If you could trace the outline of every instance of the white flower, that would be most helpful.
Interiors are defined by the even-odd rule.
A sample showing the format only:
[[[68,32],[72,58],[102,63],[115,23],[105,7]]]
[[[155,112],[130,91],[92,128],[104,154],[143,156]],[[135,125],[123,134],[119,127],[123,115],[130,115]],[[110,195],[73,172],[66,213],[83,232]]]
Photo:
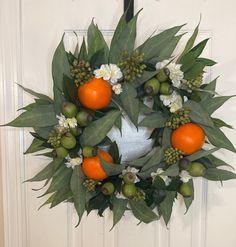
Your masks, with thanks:
[[[185,170],[182,170],[180,174],[179,173],[180,179],[181,181],[185,183],[186,183],[191,179],[191,175]]]
[[[112,85],[116,84],[118,80],[122,78],[122,73],[120,69],[117,65],[113,64],[102,64],[100,68],[95,70],[94,73],[96,78],[103,78],[105,80],[109,81],[111,84]]]
[[[125,167],[127,168],[123,170],[122,173],[121,177],[123,177],[125,174],[130,173],[134,173],[132,174],[136,175],[135,177],[135,183],[140,181],[140,180],[137,176],[136,174],[138,173],[139,171],[139,170],[133,167],[127,166],[129,167]]]
[[[177,111],[177,110],[181,109],[183,105],[182,104],[182,97],[179,95],[177,95],[176,98],[176,100],[170,104],[170,112],[172,112],[172,113]]]
[[[112,89],[115,93],[115,94],[119,95],[123,90],[121,85],[119,82],[118,84],[114,84],[112,87]]]
[[[168,60],[163,60],[162,62],[158,62],[155,67],[156,67],[156,70],[159,70],[165,67],[170,61]]]
[[[120,69],[117,65],[113,64],[109,64],[110,70],[110,80],[109,80],[112,85],[117,83],[117,81],[121,79],[123,75]]]
[[[73,128],[77,126],[77,122],[76,118],[72,117],[74,118],[67,118],[62,114],[61,113],[59,117],[59,115],[56,116],[58,120],[59,126],[63,128]]]
[[[117,193],[116,196],[117,198],[122,199],[128,199],[121,193]]]
[[[96,69],[94,72],[96,78],[103,78],[103,79],[108,81],[110,78],[110,68],[108,64],[105,64],[101,65],[100,69]]]
[[[168,176],[162,175],[161,175],[164,171],[162,168],[158,168],[156,172],[152,172],[151,175],[151,176],[153,180],[158,176],[164,181],[166,186],[168,186],[170,184],[171,180]]]
[[[73,168],[78,165],[81,165],[83,161],[82,157],[70,158],[72,157],[68,156],[66,157],[67,161],[65,164],[67,167],[68,168]]]
[[[169,70],[170,71],[170,75],[169,76],[172,82],[173,86],[179,88],[181,85],[181,81],[184,77],[184,73],[180,70],[181,66],[180,64],[172,63],[171,63],[167,65],[167,67]]]
[[[176,101],[177,97],[177,94],[174,90],[173,93],[169,95],[160,95],[160,99],[163,103],[163,105],[168,106],[172,103]]]

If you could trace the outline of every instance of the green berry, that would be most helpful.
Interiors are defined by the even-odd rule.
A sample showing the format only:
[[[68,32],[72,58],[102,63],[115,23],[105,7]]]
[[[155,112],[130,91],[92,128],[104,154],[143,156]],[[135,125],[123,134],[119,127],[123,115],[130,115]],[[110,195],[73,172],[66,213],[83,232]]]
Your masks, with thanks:
[[[82,152],[84,157],[92,157],[97,155],[97,148],[95,148],[90,146],[87,146],[83,147],[83,148]]]
[[[57,147],[55,150],[56,152],[56,156],[60,158],[65,158],[68,154],[67,148],[66,150],[64,147],[60,146],[61,147]]]
[[[79,125],[79,126],[84,127],[88,125],[92,120],[92,116],[86,111],[85,110],[81,110],[81,112],[80,110],[76,116],[77,121]]]
[[[76,145],[76,140],[74,136],[70,133],[69,132],[65,134],[61,139],[61,143],[64,148],[69,149],[73,149]]]
[[[160,86],[160,82],[155,78],[151,78],[153,79],[148,80],[144,85],[145,92],[149,95],[154,95],[158,94]]]
[[[123,179],[124,183],[129,184],[133,184],[135,182],[136,176],[135,174],[131,172],[127,172],[123,177]]]
[[[182,183],[179,190],[180,194],[181,194],[185,197],[191,197],[193,194],[193,190],[190,184],[188,183]]]
[[[72,118],[75,117],[78,111],[76,105],[72,103],[68,102],[63,102],[62,107],[62,112],[64,116],[68,118]]]
[[[135,185],[136,184],[124,184],[122,187],[122,192],[124,196],[130,199],[134,198],[135,197],[137,193],[137,189]]]
[[[182,158],[181,160],[180,158],[179,164],[179,168],[182,170],[187,170],[188,166],[189,166],[190,162],[188,159],[184,158]]]
[[[76,127],[74,128],[70,128],[70,130],[71,134],[75,136],[79,136],[82,132],[81,128]]]
[[[173,91],[173,89],[169,83],[165,82],[163,82],[162,84],[161,82],[160,89],[160,94],[166,95],[170,95]]]
[[[165,82],[169,80],[169,76],[170,72],[168,68],[163,68],[165,69],[160,70],[156,76],[157,79],[161,82]]]
[[[101,190],[104,195],[110,195],[114,192],[115,188],[113,184],[114,183],[108,182],[107,182],[103,184],[101,188]]]
[[[204,165],[198,162],[192,162],[189,166],[188,171],[191,176],[195,177],[199,177],[204,175],[205,173],[206,167],[205,169]]]

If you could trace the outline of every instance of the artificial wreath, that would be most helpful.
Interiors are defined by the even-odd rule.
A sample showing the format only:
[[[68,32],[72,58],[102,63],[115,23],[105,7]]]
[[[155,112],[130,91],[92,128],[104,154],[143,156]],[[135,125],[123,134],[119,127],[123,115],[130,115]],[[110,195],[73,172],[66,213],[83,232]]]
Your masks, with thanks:
[[[36,97],[35,102],[23,108],[24,112],[6,126],[33,127],[33,141],[25,154],[46,150],[42,155],[50,157],[51,162],[28,182],[45,181],[46,191],[43,195],[49,197],[43,205],[50,204],[50,209],[63,202],[73,203],[78,214],[80,221],[85,211],[97,210],[100,217],[107,208],[113,211],[113,227],[120,220],[126,210],[130,210],[139,221],[147,223],[157,220],[162,216],[167,225],[171,215],[173,203],[179,194],[183,196],[187,211],[194,198],[194,177],[202,177],[209,180],[220,181],[236,178],[236,174],[218,167],[229,165],[211,154],[221,148],[235,152],[235,148],[222,131],[222,127],[232,128],[223,121],[211,116],[230,96],[218,96],[215,91],[216,79],[207,84],[203,82],[205,67],[215,65],[214,61],[200,56],[207,43],[208,38],[194,46],[198,31],[197,26],[181,54],[174,58],[172,54],[183,34],[177,34],[183,26],[175,26],[149,38],[141,46],[135,47],[137,14],[127,23],[125,13],[117,25],[109,48],[98,26],[92,22],[88,29],[87,38],[73,53],[65,50],[62,39],[55,52],[52,63],[53,89],[54,99],[21,86],[26,91]],[[122,130],[122,118],[125,114],[136,127],[143,126],[151,129],[152,149],[148,153],[128,162],[122,161],[117,144],[108,138],[108,133],[113,127]],[[152,105],[145,103],[147,98],[151,99]]]

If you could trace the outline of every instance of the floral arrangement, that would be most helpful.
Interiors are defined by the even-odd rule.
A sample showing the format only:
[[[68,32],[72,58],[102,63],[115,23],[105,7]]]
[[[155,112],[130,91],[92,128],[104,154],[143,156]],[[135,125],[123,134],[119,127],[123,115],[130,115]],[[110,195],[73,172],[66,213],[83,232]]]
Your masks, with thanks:
[[[213,66],[216,62],[200,56],[207,43],[208,39],[194,45],[199,30],[197,26],[180,55],[174,58],[172,54],[183,34],[177,35],[183,26],[176,26],[151,37],[139,46],[135,47],[137,15],[127,22],[125,13],[120,19],[109,47],[97,26],[92,22],[88,29],[87,38],[74,52],[66,52],[62,39],[55,52],[52,63],[53,89],[54,99],[21,86],[20,87],[35,97],[35,101],[23,108],[23,112],[15,120],[5,125],[17,127],[33,127],[33,141],[25,153],[27,154],[47,150],[41,154],[52,159],[47,166],[32,178],[28,182],[44,181],[47,189],[43,196],[48,196],[44,205],[50,204],[50,209],[63,202],[73,203],[80,221],[85,211],[97,210],[100,217],[107,208],[113,211],[114,227],[128,209],[141,222],[148,223],[163,217],[166,225],[169,221],[174,201],[181,195],[188,210],[194,198],[194,177],[202,177],[209,180],[222,181],[236,178],[235,174],[219,166],[230,166],[212,154],[221,148],[235,152],[234,146],[221,130],[222,127],[233,128],[220,119],[211,116],[230,96],[220,96],[215,92],[216,79],[208,83],[203,82],[206,66]],[[125,114],[136,127],[143,126],[151,129],[152,148],[148,153],[128,162],[123,161],[116,143],[108,138],[109,131],[113,128],[118,128],[121,132],[122,118]],[[145,103],[147,98],[151,99],[151,106]]]

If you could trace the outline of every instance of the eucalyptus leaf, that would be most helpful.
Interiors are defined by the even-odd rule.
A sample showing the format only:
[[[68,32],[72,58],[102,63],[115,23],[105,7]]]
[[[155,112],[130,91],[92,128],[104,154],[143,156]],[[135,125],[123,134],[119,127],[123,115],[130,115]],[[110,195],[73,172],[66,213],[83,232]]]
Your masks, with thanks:
[[[151,208],[150,208],[146,205],[145,201],[141,200],[136,201],[134,200],[129,200],[129,204],[132,211],[135,217],[142,222],[147,223],[149,223],[155,220],[158,220],[158,216],[153,212]]]
[[[139,124],[139,126],[143,127],[154,128],[162,128],[164,127],[166,122],[168,118],[165,116],[164,116],[162,112],[156,112],[152,113],[144,118]]]
[[[58,115],[61,111],[61,105],[64,100],[63,93],[63,79],[64,75],[70,76],[70,69],[66,51],[65,52],[64,42],[63,44],[64,34],[57,48],[56,49],[53,57],[52,66],[53,85],[54,99],[55,111]]]
[[[113,225],[111,229],[115,228],[114,227],[120,220],[124,214],[127,207],[128,200],[114,197],[112,201],[113,203]]]
[[[151,157],[145,164],[142,168],[142,172],[147,170],[154,166],[159,165],[161,161],[162,161],[164,157],[164,153],[163,148],[157,148],[155,152],[153,153]]]
[[[176,196],[176,192],[174,191],[168,191],[166,192],[166,196],[164,200],[164,202],[163,200],[160,204],[159,210],[160,210],[164,220],[166,224],[167,225],[170,219],[172,211],[173,204]]]
[[[45,142],[37,138],[34,138],[31,144],[28,149],[23,153],[26,154],[37,152],[42,150],[46,148],[41,145]]]
[[[179,167],[177,163],[175,164],[174,164],[167,168],[161,175],[174,177],[179,175]]]
[[[81,44],[80,50],[78,55],[78,59],[81,60],[87,61],[88,60],[88,56],[85,40],[83,36],[82,46]]]
[[[186,211],[185,214],[187,213],[194,199],[194,186],[192,178],[191,180],[188,181],[190,182],[188,182],[191,187],[193,193],[192,196],[188,197],[184,197],[184,202],[186,207]]]
[[[222,120],[217,118],[212,118],[214,125],[219,128],[224,127],[228,128],[233,129],[233,126],[230,125],[226,123]]]
[[[73,194],[74,204],[79,218],[79,222],[78,225],[80,222],[82,217],[85,210],[86,198],[86,191],[83,186],[84,176],[80,166],[76,166],[73,171],[73,172],[70,183],[70,187]]]
[[[188,100],[188,101],[184,103],[184,107],[185,107],[190,110],[190,112],[189,116],[192,121],[196,123],[203,124],[203,125],[213,127],[214,125],[209,115],[200,104],[191,100]]]
[[[53,197],[50,208],[52,208],[56,206],[62,202],[68,200],[72,195],[72,193],[69,187],[66,186],[66,187],[61,188],[60,190],[56,191]]]
[[[158,72],[159,71],[146,71],[144,70],[141,76],[142,77],[136,77],[134,81],[131,82],[132,85],[136,88],[141,86],[147,81],[155,76]]]
[[[194,161],[201,158],[206,157],[211,154],[217,151],[219,148],[214,148],[210,150],[201,150],[189,156],[184,157],[186,158],[190,161]]]
[[[195,58],[199,57],[203,51],[209,39],[208,37],[207,39],[206,39],[202,41],[194,47],[188,52],[192,52],[190,53],[194,54]]]
[[[8,123],[3,126],[23,127],[45,127],[49,126],[56,125],[58,121],[57,121],[53,105],[49,104],[51,105],[38,105],[32,109],[25,112],[24,112],[15,119],[9,123]]]
[[[120,112],[116,110],[115,110],[108,112],[105,116],[93,122],[88,126],[84,129],[83,133],[80,140],[82,145],[94,146],[100,143],[106,136],[109,131],[110,131],[120,114]]]
[[[64,74],[63,81],[63,90],[65,99],[70,102],[75,103],[77,102],[77,97],[78,99],[77,92],[77,88],[75,84],[73,79],[65,75]]]
[[[216,181],[224,181],[232,179],[236,179],[236,174],[233,173],[229,171],[215,168],[208,168],[210,169],[206,169],[206,171],[204,175],[204,179],[205,178],[209,180]]]
[[[203,126],[205,133],[207,136],[211,144],[215,146],[220,148],[224,148],[230,151],[235,152],[236,152],[235,148],[231,142],[226,136],[220,129],[216,127],[212,128],[205,126]]]
[[[169,128],[165,127],[163,131],[162,140],[162,145],[163,149],[165,149],[170,146],[171,146],[171,136],[172,130]]]
[[[135,88],[129,83],[124,83],[123,86],[123,91],[120,95],[121,102],[124,109],[128,115],[133,124],[136,126],[138,125],[139,107],[139,101],[137,98],[137,93]]]
[[[108,176],[112,176],[117,175],[122,173],[122,169],[123,170],[125,169],[125,165],[111,163],[107,163],[105,160],[101,159],[100,158],[100,162],[102,167],[107,175]]]

